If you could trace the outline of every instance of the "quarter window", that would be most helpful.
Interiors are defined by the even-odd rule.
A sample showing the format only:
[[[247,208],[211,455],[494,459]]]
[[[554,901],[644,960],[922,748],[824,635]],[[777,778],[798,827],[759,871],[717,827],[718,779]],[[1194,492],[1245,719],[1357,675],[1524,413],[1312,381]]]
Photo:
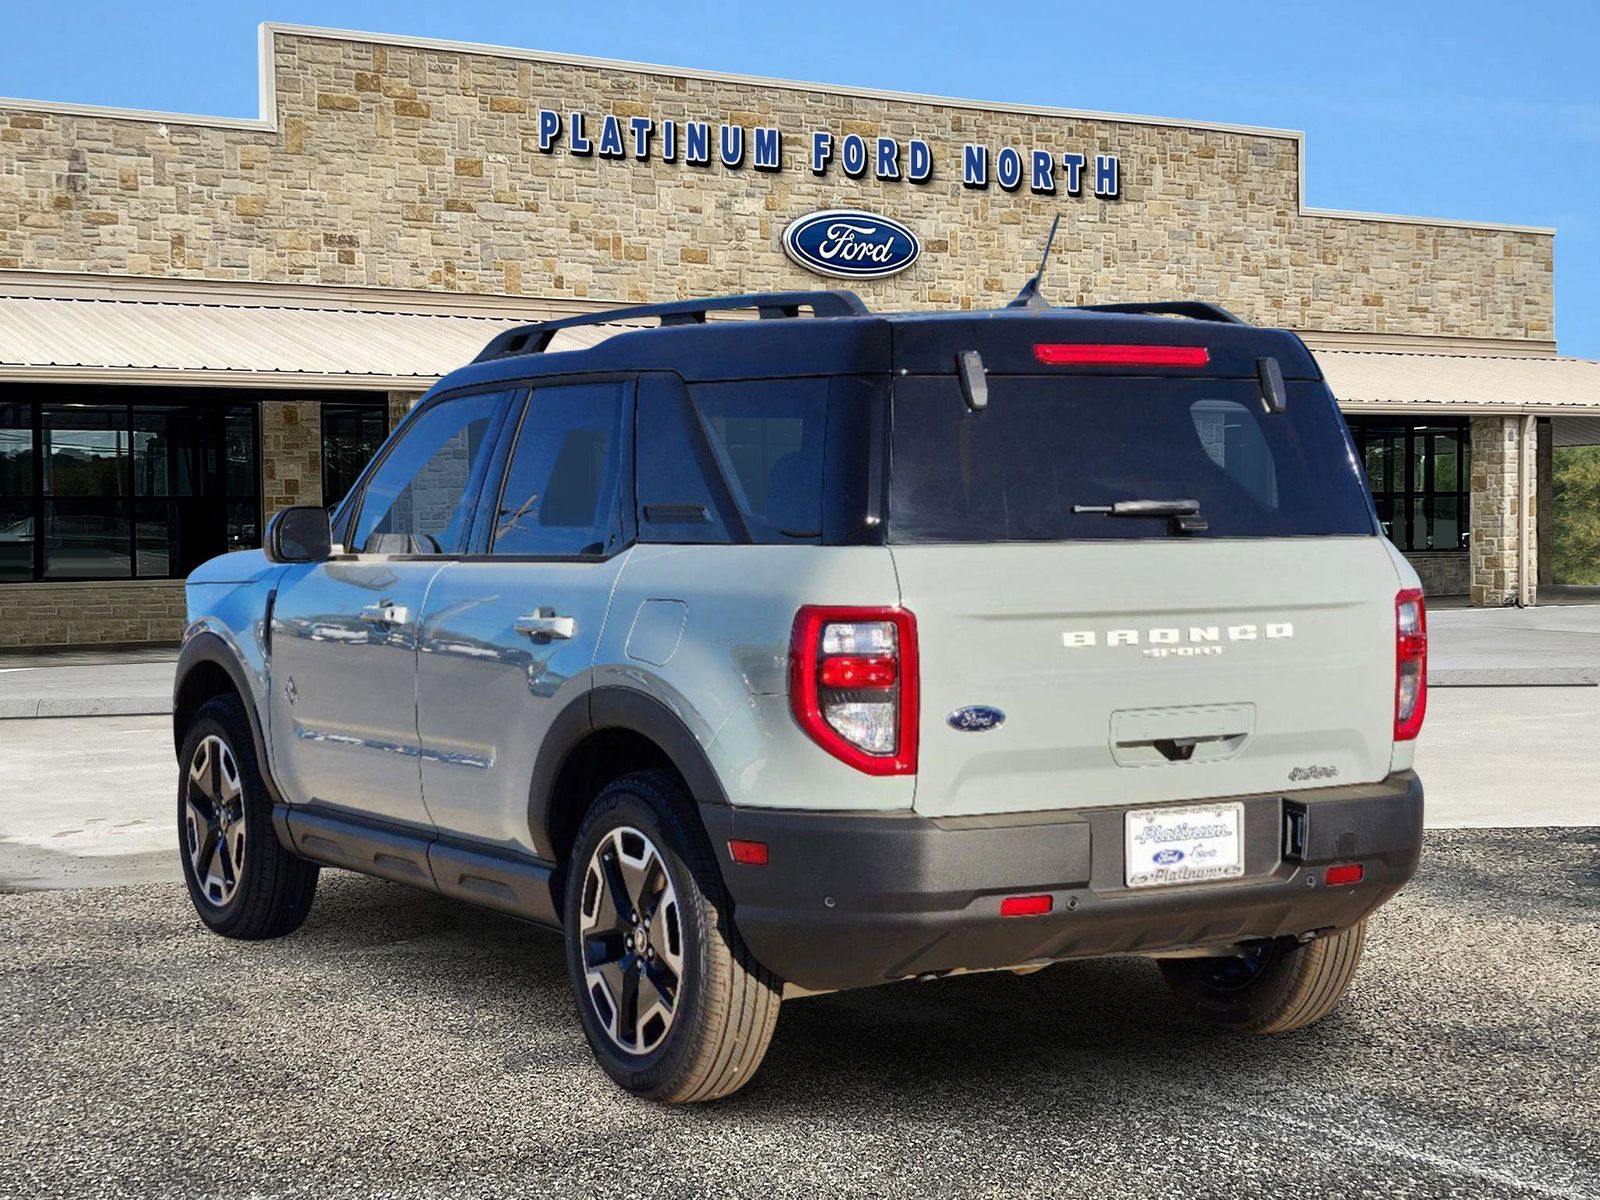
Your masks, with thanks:
[[[709,430],[711,447],[754,541],[761,543],[804,543],[821,541],[823,530],[823,475],[828,382],[809,378],[748,383],[704,384],[694,388],[693,400]]]
[[[509,555],[552,556],[601,555],[615,549],[620,539],[620,488],[624,418],[631,384],[618,382],[544,387],[534,389],[510,461],[494,524],[493,553]]]
[[[497,392],[451,396],[434,402],[424,409],[370,477],[363,495],[351,546],[361,553],[420,555],[460,553],[465,544],[472,506],[473,484],[484,463],[506,394]]]

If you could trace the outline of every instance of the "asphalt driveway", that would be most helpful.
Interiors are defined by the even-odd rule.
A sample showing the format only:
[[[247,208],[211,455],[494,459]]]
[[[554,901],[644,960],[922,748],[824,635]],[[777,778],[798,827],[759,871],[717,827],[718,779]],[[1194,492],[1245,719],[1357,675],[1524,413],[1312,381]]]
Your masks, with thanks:
[[[1420,879],[1379,915],[1357,985],[1342,1010],[1314,1029],[1277,1039],[1241,1039],[1190,1025],[1170,1004],[1152,966],[1133,960],[1061,965],[1031,976],[987,975],[801,1000],[785,1006],[766,1066],[747,1091],[712,1107],[665,1110],[624,1097],[592,1066],[574,1018],[557,939],[521,924],[385,883],[328,871],[309,923],[295,936],[264,944],[228,943],[201,930],[180,888],[168,883],[0,896],[0,1193],[17,1195],[328,1196],[694,1195],[1387,1196],[1600,1196],[1600,830],[1430,831]]]

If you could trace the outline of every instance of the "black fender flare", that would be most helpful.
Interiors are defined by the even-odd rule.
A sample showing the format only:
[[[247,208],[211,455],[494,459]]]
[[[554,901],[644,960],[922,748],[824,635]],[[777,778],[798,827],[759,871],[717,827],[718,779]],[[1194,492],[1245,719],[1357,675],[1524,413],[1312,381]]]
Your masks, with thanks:
[[[727,797],[704,749],[681,717],[662,701],[642,691],[620,686],[600,686],[569,702],[549,725],[536,759],[530,785],[528,815],[529,829],[535,846],[554,855],[549,818],[556,782],[573,751],[589,735],[611,729],[628,730],[647,738],[659,746],[686,783],[697,805],[728,807]]]
[[[219,667],[227,674],[242,702],[252,738],[257,764],[270,798],[275,806],[282,805],[282,796],[271,773],[264,732],[246,670],[233,650],[223,638],[207,630],[191,637],[181,649],[174,676],[173,731],[175,754],[180,752],[188,729],[180,727],[178,700],[190,675],[197,666],[207,663]]]

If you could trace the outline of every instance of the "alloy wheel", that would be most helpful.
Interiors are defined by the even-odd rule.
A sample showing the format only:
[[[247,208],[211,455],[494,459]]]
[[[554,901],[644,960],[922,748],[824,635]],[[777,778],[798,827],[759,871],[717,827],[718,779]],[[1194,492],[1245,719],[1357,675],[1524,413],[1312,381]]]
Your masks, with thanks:
[[[628,1054],[644,1055],[659,1047],[673,1024],[683,992],[683,932],[678,899],[660,851],[646,835],[631,826],[608,831],[589,860],[583,885],[579,926],[587,992],[595,1014],[613,1044]]]
[[[246,833],[243,790],[234,754],[222,738],[209,734],[198,744],[188,769],[185,796],[185,843],[196,884],[207,901],[219,908],[228,904],[236,894],[243,871]]]

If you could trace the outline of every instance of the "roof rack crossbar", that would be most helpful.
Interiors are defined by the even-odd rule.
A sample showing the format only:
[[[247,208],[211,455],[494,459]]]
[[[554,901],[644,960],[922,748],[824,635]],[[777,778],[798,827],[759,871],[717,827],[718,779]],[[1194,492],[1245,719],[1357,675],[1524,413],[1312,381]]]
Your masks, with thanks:
[[[762,319],[783,319],[797,317],[802,308],[809,307],[817,317],[842,317],[867,315],[869,311],[855,292],[818,290],[751,294],[682,301],[599,311],[520,326],[501,332],[474,359],[478,362],[518,355],[544,352],[559,329],[621,322],[652,317],[657,318],[661,327],[705,323],[708,312],[754,309]]]
[[[1180,300],[1156,302],[1132,302],[1085,305],[1079,306],[1085,310],[1116,313],[1182,316],[1197,320],[1244,325],[1249,323],[1219,305],[1203,301]]]

